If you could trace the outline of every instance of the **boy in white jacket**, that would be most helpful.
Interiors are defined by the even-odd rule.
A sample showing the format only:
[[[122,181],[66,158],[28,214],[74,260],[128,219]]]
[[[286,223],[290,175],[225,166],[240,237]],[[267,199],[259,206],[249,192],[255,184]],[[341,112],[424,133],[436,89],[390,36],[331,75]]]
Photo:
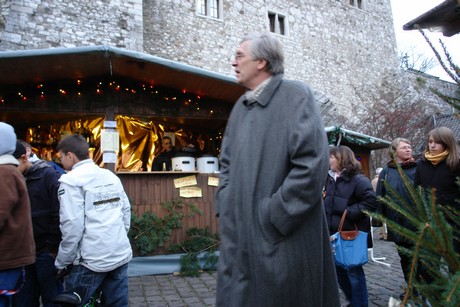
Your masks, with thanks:
[[[132,249],[127,235],[130,225],[130,204],[119,178],[110,171],[99,167],[89,157],[89,145],[81,135],[70,135],[63,139],[56,148],[61,158],[61,162],[68,173],[61,176],[59,192],[60,206],[60,227],[62,234],[62,238],[55,264],[58,270],[62,270],[69,266],[74,265],[64,283],[65,295],[60,297],[57,301],[85,304],[97,288],[101,288],[103,295],[103,302],[105,306],[128,306],[128,284],[127,269],[128,263],[132,257]]]

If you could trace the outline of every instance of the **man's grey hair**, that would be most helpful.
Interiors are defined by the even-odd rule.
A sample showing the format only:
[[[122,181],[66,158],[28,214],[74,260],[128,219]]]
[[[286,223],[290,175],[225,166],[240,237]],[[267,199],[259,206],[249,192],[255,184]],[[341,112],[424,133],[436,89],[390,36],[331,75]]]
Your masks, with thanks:
[[[256,60],[261,59],[267,61],[267,70],[274,75],[284,73],[284,56],[283,47],[281,43],[274,37],[268,33],[250,33],[245,35],[241,42],[249,41],[249,50],[253,59]]]

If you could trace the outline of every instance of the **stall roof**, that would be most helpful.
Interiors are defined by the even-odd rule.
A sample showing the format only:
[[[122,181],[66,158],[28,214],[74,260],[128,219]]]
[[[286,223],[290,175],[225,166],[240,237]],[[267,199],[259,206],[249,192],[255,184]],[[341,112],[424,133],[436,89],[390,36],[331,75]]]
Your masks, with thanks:
[[[437,29],[438,31],[442,31],[443,35],[449,37],[454,35],[460,32],[460,0],[446,0],[446,1],[416,18],[402,26],[404,30],[414,30],[417,26],[423,29]]]
[[[435,127],[446,127],[450,128],[453,132],[458,142],[460,142],[460,114],[455,113],[457,114],[443,115],[439,115],[435,117]]]
[[[123,77],[181,90],[185,89],[189,92],[202,96],[233,104],[244,91],[243,87],[236,83],[236,78],[147,54],[104,45],[83,47],[9,51],[0,51],[0,85],[36,83],[48,81],[67,79],[79,79],[106,76]]]
[[[391,143],[382,139],[363,134],[350,130],[335,126],[330,127],[326,127],[325,130],[330,140],[332,136],[335,141],[333,145],[339,145],[343,142],[356,145],[372,150],[388,148]]]

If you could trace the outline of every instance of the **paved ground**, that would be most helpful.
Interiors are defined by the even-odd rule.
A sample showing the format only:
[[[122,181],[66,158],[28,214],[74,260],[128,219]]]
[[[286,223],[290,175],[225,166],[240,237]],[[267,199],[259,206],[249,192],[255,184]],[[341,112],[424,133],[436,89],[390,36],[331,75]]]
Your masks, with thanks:
[[[191,307],[214,306],[216,285],[216,272],[211,273],[204,273],[199,277],[182,277],[171,274],[167,275],[156,275],[133,277],[129,278],[129,301],[131,307],[170,307],[189,306]],[[391,264],[391,268],[384,265],[371,261],[371,254],[369,254],[369,263],[364,266],[366,275],[369,295],[369,306],[388,306],[389,296],[398,297],[402,290],[405,284],[399,262],[399,257],[393,243],[381,240],[375,239],[374,257],[386,257],[385,262]],[[378,229],[374,229],[375,237]],[[345,301],[342,294],[342,300],[345,305]]]

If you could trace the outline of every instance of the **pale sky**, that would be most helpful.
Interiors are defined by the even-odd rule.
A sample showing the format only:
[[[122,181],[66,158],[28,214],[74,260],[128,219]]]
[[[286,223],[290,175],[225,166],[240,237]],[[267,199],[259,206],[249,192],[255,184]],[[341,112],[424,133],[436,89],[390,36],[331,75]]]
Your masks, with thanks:
[[[405,50],[409,49],[413,46],[416,47],[413,52],[423,54],[429,57],[434,57],[434,54],[421,34],[417,30],[405,31],[401,29],[403,25],[435,7],[436,6],[445,1],[443,0],[391,0],[396,37],[398,46],[398,50]],[[426,29],[425,32],[438,51],[442,54],[444,54],[438,40],[441,39],[446,46],[448,51],[456,64],[460,66],[460,33],[450,37],[445,37],[439,32],[431,32]],[[442,69],[440,65],[427,72],[428,73],[449,81],[453,82]]]

